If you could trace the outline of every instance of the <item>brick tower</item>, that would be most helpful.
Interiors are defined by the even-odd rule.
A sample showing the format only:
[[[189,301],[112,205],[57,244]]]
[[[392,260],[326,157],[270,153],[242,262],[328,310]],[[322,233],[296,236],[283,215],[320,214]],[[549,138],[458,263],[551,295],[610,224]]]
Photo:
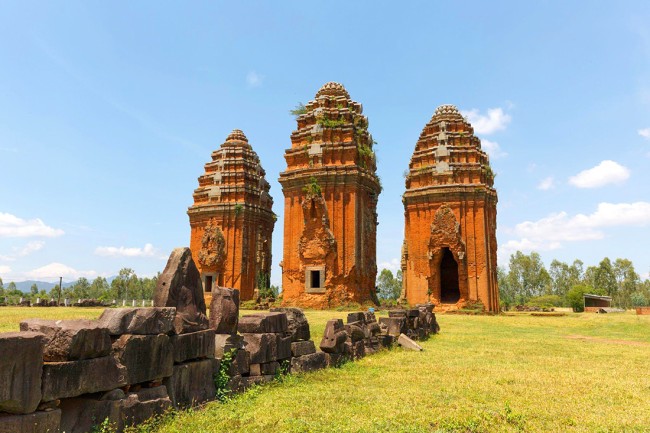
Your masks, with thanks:
[[[188,208],[191,230],[190,248],[194,260],[201,274],[206,300],[209,304],[212,289],[217,286],[225,286],[238,289],[242,300],[252,299],[259,284],[268,285],[270,281],[272,233],[276,218],[272,210],[273,201],[269,193],[270,187],[257,155],[253,150],[243,132],[235,129],[227,138],[220,148],[212,153],[212,160],[205,165],[205,173],[198,178],[199,184],[193,195],[194,204]]]
[[[497,195],[493,186],[494,178],[487,154],[481,150],[480,140],[474,135],[472,127],[453,105],[441,105],[421,133],[410,162],[403,201],[405,212],[405,238],[402,250],[403,296],[410,304],[431,301],[447,309],[457,308],[473,301],[481,301],[488,311],[499,311],[497,279],[496,209]]]
[[[284,192],[284,254],[282,264],[283,298],[286,303],[317,308],[326,308],[349,302],[366,303],[375,299],[377,200],[382,188],[377,177],[372,135],[368,133],[368,120],[362,113],[362,105],[352,100],[344,87],[340,83],[329,82],[322,87],[297,118],[297,129],[291,134],[291,148],[284,153],[288,168],[279,177]]]

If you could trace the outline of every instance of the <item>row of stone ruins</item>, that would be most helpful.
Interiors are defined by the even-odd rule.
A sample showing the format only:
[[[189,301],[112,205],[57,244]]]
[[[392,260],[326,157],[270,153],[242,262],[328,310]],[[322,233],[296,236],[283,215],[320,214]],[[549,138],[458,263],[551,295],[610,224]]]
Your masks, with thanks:
[[[297,308],[280,308],[239,318],[239,293],[236,289],[218,288],[213,292],[208,319],[197,268],[187,247],[174,250],[157,285],[154,308],[110,308],[105,310],[98,320],[52,320],[30,319],[20,323],[20,332],[0,333],[0,433],[68,433],[87,432],[105,420],[118,431],[174,408],[182,408],[216,399],[220,390],[216,389],[215,378],[227,374],[227,392],[240,392],[254,385],[270,381],[283,372],[300,373],[338,365],[344,361],[357,359],[397,343],[406,347],[419,349],[414,340],[426,338],[439,330],[431,303],[415,309],[391,311],[389,317],[376,318],[372,312],[349,313],[346,325],[341,319],[329,320],[318,352],[311,338],[309,325],[303,311]]]

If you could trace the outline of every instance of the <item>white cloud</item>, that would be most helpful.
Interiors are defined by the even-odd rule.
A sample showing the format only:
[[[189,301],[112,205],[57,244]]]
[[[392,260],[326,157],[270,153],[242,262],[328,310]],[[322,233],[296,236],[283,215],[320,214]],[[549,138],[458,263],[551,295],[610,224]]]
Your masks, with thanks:
[[[0,274],[6,274],[11,273],[11,268],[8,266],[4,265],[0,265]]]
[[[46,281],[56,281],[59,277],[63,277],[65,279],[77,279],[81,277],[94,278],[98,275],[94,270],[84,271],[80,271],[60,263],[55,262],[25,273],[24,276],[28,279],[32,279]]]
[[[42,220],[37,218],[35,219],[27,220],[20,218],[8,213],[4,213],[0,212],[0,237],[56,237],[64,234],[63,230],[50,227],[44,224]]]
[[[646,139],[650,139],[650,128],[646,128],[642,129],[639,129],[637,134]]]
[[[483,150],[489,154],[492,159],[496,159],[507,156],[507,152],[502,151],[498,143],[496,142],[490,141],[486,139],[482,139],[481,142]]]
[[[97,247],[95,250],[95,254],[100,256],[111,257],[150,257],[155,255],[157,251],[152,244],[148,243],[142,248],[136,247]]]
[[[261,86],[264,76],[263,76],[259,74],[254,71],[251,71],[247,74],[246,81],[249,87],[257,87]]]
[[[41,250],[45,244],[45,242],[43,241],[31,241],[24,247],[17,252],[18,257],[23,257],[28,255],[34,252]]]
[[[630,170],[612,160],[604,160],[598,165],[590,169],[582,171],[576,175],[569,178],[569,183],[579,188],[597,188],[611,183],[616,184],[624,183],[630,176]]]
[[[467,111],[460,111],[468,120],[472,125],[476,134],[483,134],[488,135],[500,130],[504,130],[511,120],[511,116],[505,113],[502,108],[491,108],[487,110],[487,115],[480,114],[478,109],[474,109]]]
[[[540,182],[537,187],[537,189],[542,190],[549,190],[555,187],[555,182],[554,178],[552,176],[548,177],[547,177]]]
[[[387,269],[389,270],[395,275],[397,271],[401,269],[401,263],[399,259],[395,258],[394,258],[389,261],[390,262],[386,261],[382,262],[377,265],[378,272],[381,272],[382,269]]]
[[[607,227],[624,226],[643,226],[650,225],[650,202],[637,202],[633,203],[600,203],[595,212],[587,215],[579,214],[571,217],[565,212],[554,213],[537,221],[526,221],[516,225],[512,233],[516,235],[518,239],[508,241],[499,248],[504,252],[543,250],[550,250],[561,248],[564,242],[568,242],[603,239],[605,235],[602,229]]]

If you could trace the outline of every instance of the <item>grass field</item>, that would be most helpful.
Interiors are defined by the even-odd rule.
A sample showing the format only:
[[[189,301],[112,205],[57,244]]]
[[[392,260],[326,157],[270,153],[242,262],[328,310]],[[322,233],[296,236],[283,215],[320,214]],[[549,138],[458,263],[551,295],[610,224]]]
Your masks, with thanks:
[[[650,318],[629,313],[616,315],[572,314],[563,317],[438,315],[442,333],[423,343],[426,351],[418,353],[397,349],[386,351],[339,368],[290,377],[281,382],[254,389],[225,403],[210,403],[200,410],[176,413],[157,427],[142,427],[139,431],[176,432],[381,432],[485,432],[516,431],[539,432],[650,432]],[[37,309],[0,309],[0,330],[16,329],[19,319]],[[344,312],[307,311],[317,343],[327,319],[346,316]],[[66,309],[65,313],[96,317],[102,310]],[[41,309],[55,314],[57,310]]]

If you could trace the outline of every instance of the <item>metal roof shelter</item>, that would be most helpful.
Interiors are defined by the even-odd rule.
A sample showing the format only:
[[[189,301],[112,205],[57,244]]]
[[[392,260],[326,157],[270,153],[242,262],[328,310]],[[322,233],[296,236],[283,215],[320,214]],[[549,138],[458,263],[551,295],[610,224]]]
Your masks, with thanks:
[[[604,308],[610,308],[611,304],[612,298],[608,296],[603,296],[591,294],[584,294],[583,296],[584,312],[598,312],[599,309]]]

